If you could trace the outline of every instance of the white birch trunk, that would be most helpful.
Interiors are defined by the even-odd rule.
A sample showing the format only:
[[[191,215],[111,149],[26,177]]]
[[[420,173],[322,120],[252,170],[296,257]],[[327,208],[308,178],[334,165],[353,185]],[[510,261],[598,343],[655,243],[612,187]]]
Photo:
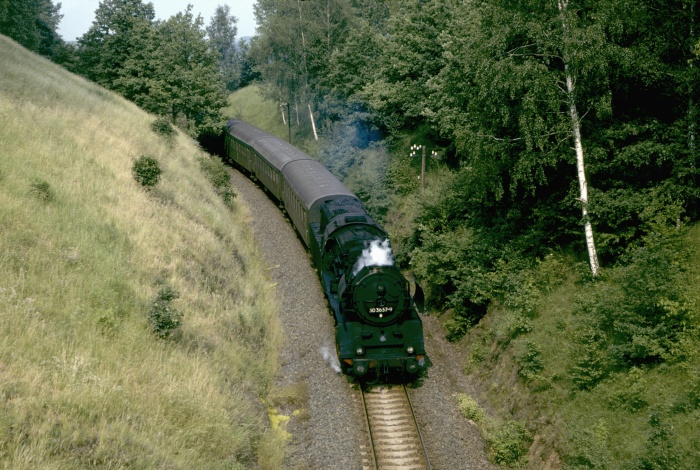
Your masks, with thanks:
[[[691,156],[691,162],[695,162],[696,131],[697,109],[694,99],[695,83],[689,83],[689,97],[688,114],[689,118],[688,133],[688,143]],[[690,36],[693,47],[696,43],[695,36],[695,1],[692,1],[690,5]],[[694,62],[689,60],[689,66],[691,70],[694,68]]]
[[[312,125],[313,133],[315,140],[318,141],[318,137],[316,128],[315,123],[314,117],[312,112],[310,104],[308,104],[309,113]]]
[[[580,190],[580,199],[582,207],[582,215],[584,223],[585,235],[592,275],[597,276],[599,272],[599,264],[594,240],[594,236],[592,226],[588,212],[588,197],[587,182],[585,173],[584,156],[583,148],[580,129],[580,121],[575,102],[574,95],[574,81],[569,69],[566,50],[564,56],[564,67],[570,116],[572,121],[575,155],[576,153],[578,177]],[[568,29],[564,13],[568,4],[568,0],[558,0],[558,6],[561,14],[562,24],[565,34]]]

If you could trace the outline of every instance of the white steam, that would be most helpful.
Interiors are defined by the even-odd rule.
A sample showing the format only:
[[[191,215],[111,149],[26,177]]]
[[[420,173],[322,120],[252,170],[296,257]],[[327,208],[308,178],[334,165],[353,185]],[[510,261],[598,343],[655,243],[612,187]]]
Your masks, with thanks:
[[[389,240],[385,239],[384,241],[376,240],[371,241],[370,245],[363,250],[362,254],[355,263],[352,274],[356,275],[360,270],[366,266],[392,266],[394,263],[394,259]]]
[[[337,356],[332,352],[331,348],[325,346],[320,347],[320,351],[324,360],[336,373],[340,373],[341,371],[340,365]]]

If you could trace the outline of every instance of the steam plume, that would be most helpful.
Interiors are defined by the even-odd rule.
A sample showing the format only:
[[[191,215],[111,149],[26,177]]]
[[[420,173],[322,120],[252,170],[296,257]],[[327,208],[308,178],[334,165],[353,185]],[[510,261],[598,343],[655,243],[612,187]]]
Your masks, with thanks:
[[[337,356],[332,352],[330,348],[326,346],[322,346],[320,351],[325,362],[330,365],[333,370],[337,373],[340,373],[341,371],[340,365]]]
[[[394,263],[394,259],[389,240],[385,239],[384,241],[376,240],[371,241],[370,245],[363,250],[362,254],[353,267],[353,276],[357,274],[364,266],[392,266]]]

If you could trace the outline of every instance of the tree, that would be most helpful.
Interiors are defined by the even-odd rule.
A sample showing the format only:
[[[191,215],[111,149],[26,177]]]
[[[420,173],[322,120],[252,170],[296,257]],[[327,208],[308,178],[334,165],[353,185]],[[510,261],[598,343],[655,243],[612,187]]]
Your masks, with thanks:
[[[153,22],[153,5],[149,3],[145,5],[139,0],[105,0],[98,8],[93,26],[80,40],[81,68],[87,76],[108,88],[116,91],[150,112],[167,117],[195,136],[219,128],[223,121],[219,110],[226,105],[223,81],[218,66],[219,53],[210,47],[206,39],[201,16],[193,18],[191,4],[186,10],[163,22]]]
[[[238,51],[240,59],[240,79],[239,86],[244,87],[255,81],[260,79],[260,74],[256,68],[255,61],[250,52],[251,50],[250,42],[243,38],[239,40],[238,47]]]
[[[351,0],[261,0],[256,5],[256,18],[259,26],[258,35],[252,43],[251,54],[257,64],[262,77],[271,87],[270,94],[272,98],[295,105],[300,103],[309,104],[322,101],[328,90],[324,86],[325,77],[330,73],[331,56],[336,49],[341,47],[347,36],[354,18]]]
[[[95,12],[95,18],[89,30],[78,40],[81,72],[93,81],[107,88],[111,88],[113,82],[120,76],[120,71],[129,59],[143,47],[141,43],[143,30],[153,25],[155,14],[154,8],[151,2],[145,4],[140,0],[102,0]]]
[[[378,58],[370,61],[371,66],[379,71],[360,93],[370,108],[384,118],[382,124],[388,130],[395,131],[401,128],[415,129],[425,122],[424,110],[429,106],[428,83],[441,70],[443,50],[438,38],[449,20],[450,2],[418,2],[411,0],[403,0],[395,4],[396,10],[387,23],[389,34],[366,38],[380,43]]]
[[[582,142],[579,116],[576,104],[575,85],[575,78],[570,68],[571,54],[568,38],[571,20],[568,16],[569,0],[556,0],[561,17],[562,29],[564,40],[562,53],[567,100],[571,119],[571,126],[577,165],[577,170],[580,193],[580,200],[582,211],[586,243],[592,275],[596,277],[599,273],[599,264],[591,221],[588,212],[588,193],[584,159],[584,152]]]
[[[193,17],[191,4],[185,11],[177,14],[158,26],[155,35],[158,46],[154,49],[151,61],[153,65],[150,87],[164,98],[165,106],[171,119],[190,131],[194,136],[204,132],[214,132],[222,126],[223,120],[220,111],[226,104],[225,88],[218,66],[218,52],[211,48],[205,37],[202,16]],[[153,107],[160,114],[164,114],[163,106],[148,96],[143,98],[146,108]]]
[[[206,29],[211,46],[218,51],[220,55],[219,64],[220,71],[226,84],[226,88],[231,91],[236,89],[239,85],[241,76],[241,60],[236,48],[237,22],[237,18],[232,16],[229,5],[218,5],[210,24]]]
[[[58,25],[62,17],[60,13],[61,3],[54,5],[52,0],[0,0],[0,33],[4,34],[13,39],[26,48],[48,57],[52,57],[62,45],[62,41],[57,32]]]

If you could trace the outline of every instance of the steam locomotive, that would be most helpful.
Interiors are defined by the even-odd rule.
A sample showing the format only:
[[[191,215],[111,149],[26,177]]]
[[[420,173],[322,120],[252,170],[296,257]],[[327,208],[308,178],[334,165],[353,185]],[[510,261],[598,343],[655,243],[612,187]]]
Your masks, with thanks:
[[[243,169],[252,179],[257,180],[284,209],[298,234],[309,250],[335,322],[336,348],[342,371],[359,381],[396,375],[413,377],[426,367],[427,356],[424,347],[422,324],[410,295],[409,284],[394,262],[386,232],[366,211],[360,200],[320,163],[287,142],[241,120],[232,120],[227,123],[225,148],[228,159]]]

